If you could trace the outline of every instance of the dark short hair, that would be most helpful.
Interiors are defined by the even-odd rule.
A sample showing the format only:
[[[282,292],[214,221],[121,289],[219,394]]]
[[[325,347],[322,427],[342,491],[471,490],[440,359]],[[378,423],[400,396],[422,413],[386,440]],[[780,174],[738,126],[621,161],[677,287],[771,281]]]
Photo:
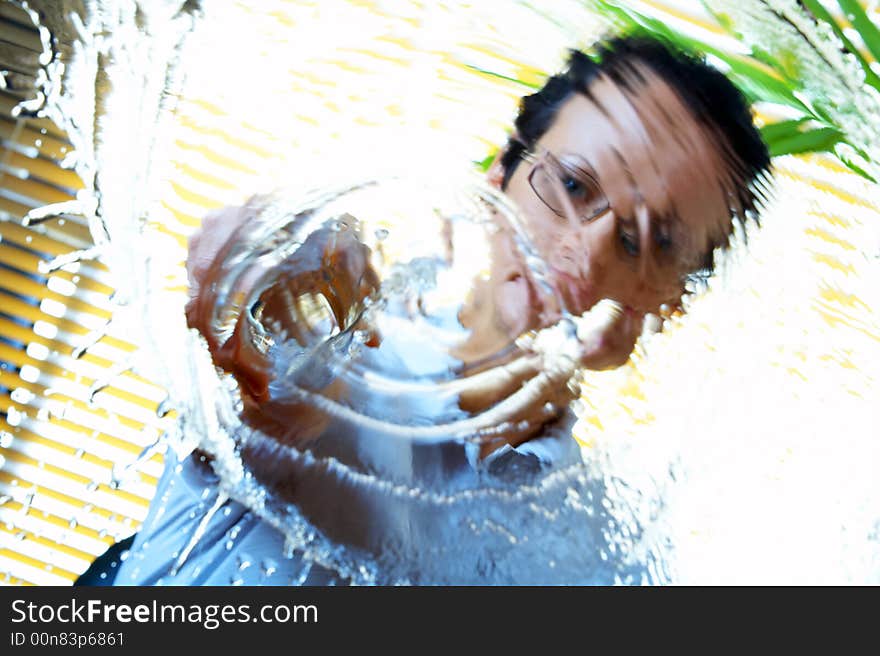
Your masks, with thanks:
[[[625,88],[632,86],[627,82],[634,63],[642,63],[667,83],[676,92],[695,119],[721,134],[726,142],[722,145],[727,164],[742,183],[731,202],[731,219],[744,223],[749,217],[758,222],[758,210],[766,198],[766,185],[770,167],[770,158],[767,148],[754,124],[750,107],[742,94],[725,75],[699,57],[655,38],[639,35],[628,35],[614,38],[597,44],[595,57],[591,57],[577,50],[571,50],[566,69],[561,73],[551,76],[540,90],[522,98],[515,123],[516,133],[511,136],[501,159],[503,174],[502,189],[506,187],[524,152],[529,151],[550,127],[562,103],[577,91],[589,96],[589,86],[601,72]],[[711,248],[699,268],[710,271],[713,267]],[[726,242],[713,246],[727,246]]]

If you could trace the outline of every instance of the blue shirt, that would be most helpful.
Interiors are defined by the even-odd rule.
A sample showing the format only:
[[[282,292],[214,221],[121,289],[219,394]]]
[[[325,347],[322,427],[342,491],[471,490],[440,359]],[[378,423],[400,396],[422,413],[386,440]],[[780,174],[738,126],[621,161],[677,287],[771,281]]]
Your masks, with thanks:
[[[284,534],[237,501],[218,499],[218,480],[208,464],[195,455],[179,460],[170,448],[166,456],[166,467],[147,517],[130,550],[124,554],[116,567],[115,585],[327,585],[348,584],[347,578],[306,558],[301,551],[286,546]],[[563,518],[549,521],[549,529],[559,535],[546,535],[546,545],[513,545],[511,551],[492,554],[493,540],[486,540],[485,529],[476,530],[475,550],[486,544],[486,558],[477,558],[474,568],[451,574],[451,581],[463,583],[505,582],[504,578],[497,580],[491,571],[480,571],[482,563],[489,563],[493,557],[510,558],[511,553],[521,560],[521,582],[549,582],[611,583],[617,580],[613,567],[595,567],[586,562],[581,570],[554,564],[554,544],[560,559],[587,556],[590,563],[598,562],[602,545],[595,540],[595,531],[585,522],[583,535],[572,532],[570,522],[564,521],[566,500],[572,494],[570,486],[550,506],[558,506]],[[484,476],[510,478],[539,485],[556,472],[581,468],[579,447],[570,436],[570,425],[514,448],[505,446],[480,463],[474,459],[470,464]],[[201,521],[204,532],[198,540],[190,544]],[[546,527],[540,527],[522,533],[541,536]],[[568,572],[558,581],[553,571],[555,567]],[[537,554],[549,555],[549,560],[533,562]],[[600,511],[596,520],[600,525],[607,521]],[[207,522],[202,521],[213,507],[214,511]],[[584,574],[571,580],[572,572]],[[192,549],[181,559],[189,545]],[[583,480],[583,472],[576,478]]]

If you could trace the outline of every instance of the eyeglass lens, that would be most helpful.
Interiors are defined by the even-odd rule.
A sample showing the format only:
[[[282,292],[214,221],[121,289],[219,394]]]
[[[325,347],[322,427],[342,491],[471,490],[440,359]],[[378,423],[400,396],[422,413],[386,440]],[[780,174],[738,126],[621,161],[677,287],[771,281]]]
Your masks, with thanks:
[[[577,217],[583,222],[590,221],[609,209],[609,203],[597,181],[585,171],[571,164],[561,162],[553,158],[549,157],[534,167],[529,179],[531,186],[540,199],[559,216],[565,216],[565,203],[560,197],[561,192],[566,194]]]

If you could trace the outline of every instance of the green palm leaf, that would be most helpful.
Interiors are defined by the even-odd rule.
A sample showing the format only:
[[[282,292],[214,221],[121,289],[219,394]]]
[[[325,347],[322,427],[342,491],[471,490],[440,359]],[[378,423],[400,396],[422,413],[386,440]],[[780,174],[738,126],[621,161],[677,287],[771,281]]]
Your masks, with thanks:
[[[857,31],[864,42],[866,47],[874,58],[876,60],[880,60],[880,31],[877,27],[871,20],[859,2],[855,0],[838,0],[838,4],[852,24],[853,28]]]
[[[819,23],[820,21],[828,26],[840,40],[844,47],[859,63],[865,75],[865,81],[876,89],[880,90],[880,77],[870,68],[870,61],[863,56],[859,50],[846,35],[842,28],[819,0],[802,0],[805,7]],[[877,58],[876,52],[872,49],[873,57]],[[861,33],[862,38],[865,39],[865,33]],[[872,25],[868,19],[868,24]]]
[[[809,120],[805,118],[771,124],[761,129],[762,136],[768,145],[771,156],[776,156],[790,154],[800,154],[812,152],[832,152],[835,145],[843,141],[843,136],[836,128],[822,127],[811,129],[806,127]]]

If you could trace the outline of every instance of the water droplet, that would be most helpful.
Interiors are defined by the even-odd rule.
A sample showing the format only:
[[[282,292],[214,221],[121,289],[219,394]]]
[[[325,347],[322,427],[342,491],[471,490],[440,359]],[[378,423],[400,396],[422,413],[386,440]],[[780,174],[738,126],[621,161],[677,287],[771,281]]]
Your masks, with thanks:
[[[244,581],[241,577],[232,577],[230,580],[230,584],[233,586],[239,586],[243,585]]]
[[[378,241],[382,241],[387,238],[389,234],[389,230],[384,228],[380,228],[375,230],[375,236]]]
[[[11,426],[18,426],[26,415],[13,406],[9,406],[6,413],[6,419],[7,423]]]
[[[29,390],[24,388],[15,388],[10,394],[10,398],[14,401],[23,405],[27,405],[33,400],[35,395]]]
[[[29,492],[26,496],[23,503],[21,509],[20,507],[19,513],[23,515],[27,515],[30,509],[35,496],[35,492]]]
[[[173,409],[173,405],[171,401],[170,397],[166,396],[159,404],[156,409],[156,415],[160,418],[164,417]]]
[[[68,523],[68,528],[73,529],[77,528],[78,524],[77,520],[73,517]]]
[[[269,577],[277,571],[277,564],[274,560],[270,559],[264,559],[261,563],[261,568],[265,576]]]
[[[250,558],[244,554],[237,557],[238,567],[239,571],[243,571],[251,566]]]

